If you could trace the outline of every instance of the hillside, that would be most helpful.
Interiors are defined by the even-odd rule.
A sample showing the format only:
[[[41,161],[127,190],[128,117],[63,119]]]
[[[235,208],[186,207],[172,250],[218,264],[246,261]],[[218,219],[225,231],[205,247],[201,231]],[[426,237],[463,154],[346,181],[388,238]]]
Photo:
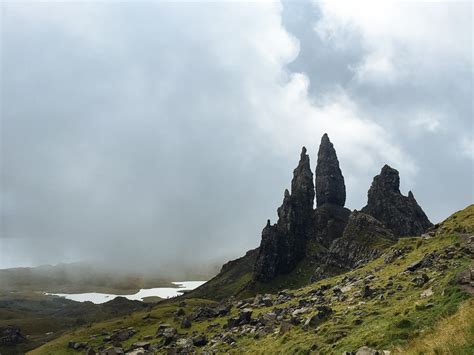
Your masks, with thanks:
[[[79,352],[71,348],[88,349],[89,353],[114,347],[116,351],[137,349],[165,353],[197,351],[240,353],[304,353],[340,354],[346,351],[354,352],[363,346],[403,354],[434,353],[472,354],[474,350],[473,258],[474,254],[474,204],[456,213],[423,237],[408,237],[399,239],[373,260],[348,272],[311,283],[304,287],[292,290],[284,290],[247,299],[231,298],[219,302],[197,298],[178,298],[159,304],[150,310],[137,312],[127,316],[81,328],[33,350],[30,354],[74,354]]]

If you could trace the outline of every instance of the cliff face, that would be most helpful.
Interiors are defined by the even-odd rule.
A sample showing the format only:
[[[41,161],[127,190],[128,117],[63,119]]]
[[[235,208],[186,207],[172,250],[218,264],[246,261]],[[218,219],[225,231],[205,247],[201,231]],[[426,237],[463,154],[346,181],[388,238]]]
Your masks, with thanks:
[[[399,191],[400,180],[398,171],[385,164],[380,174],[374,177],[372,184],[368,192],[368,203],[361,211],[372,216],[384,224],[387,228],[391,229],[396,236],[412,236],[419,235],[425,232],[428,228],[432,227],[432,223],[428,219],[426,215],[416,201],[411,191],[405,197]]]

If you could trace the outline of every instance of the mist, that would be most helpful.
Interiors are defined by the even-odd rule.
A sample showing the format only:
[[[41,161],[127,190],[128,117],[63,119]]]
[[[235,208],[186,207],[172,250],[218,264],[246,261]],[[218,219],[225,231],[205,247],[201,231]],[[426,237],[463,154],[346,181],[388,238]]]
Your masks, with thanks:
[[[348,209],[361,209],[372,179],[386,162],[400,171],[403,194],[411,190],[433,223],[438,222],[474,201],[472,180],[474,153],[472,49],[472,6],[470,2],[405,4],[390,12],[386,5],[360,4],[363,16],[356,17],[345,7],[318,2],[127,3],[81,2],[26,3],[1,2],[0,268],[86,261],[119,270],[154,271],[202,269],[209,270],[258,246],[266,219],[275,220],[284,189],[288,188],[303,145],[309,150],[313,170],[320,138],[327,131],[335,146],[346,181]]]

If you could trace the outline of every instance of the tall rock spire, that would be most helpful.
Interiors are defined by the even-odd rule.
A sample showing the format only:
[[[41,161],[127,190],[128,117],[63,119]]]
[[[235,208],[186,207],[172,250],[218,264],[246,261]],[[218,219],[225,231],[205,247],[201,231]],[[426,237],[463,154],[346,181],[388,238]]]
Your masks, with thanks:
[[[426,231],[432,225],[424,212],[415,199],[411,190],[407,196],[403,196],[400,192],[399,187],[400,183],[399,172],[386,164],[382,169],[380,174],[374,177],[372,184],[368,192],[368,203],[362,210],[362,212],[369,214],[383,223],[387,228],[391,229],[396,236],[414,236],[419,235]]]
[[[340,169],[335,149],[329,139],[328,135],[325,133],[322,138],[318,153],[315,184],[316,188],[316,195],[317,207],[327,204],[332,204],[344,207],[346,197],[346,193],[344,181],[344,178]]]
[[[312,214],[314,201],[314,192],[313,175],[311,171],[309,157],[306,153],[306,148],[303,147],[298,165],[294,171],[291,186],[291,193],[285,189],[284,197],[282,205],[278,209],[278,222],[274,225],[267,224],[262,233],[262,238],[256,262],[254,268],[254,278],[259,281],[269,281],[278,275],[290,272],[305,255],[305,246]]]
[[[293,177],[291,185],[291,195],[294,201],[298,208],[302,211],[311,212],[313,207],[314,201],[315,192],[313,180],[313,175],[310,166],[310,161],[309,157],[306,153],[307,151],[305,147],[303,147],[301,152],[299,164],[293,173]]]

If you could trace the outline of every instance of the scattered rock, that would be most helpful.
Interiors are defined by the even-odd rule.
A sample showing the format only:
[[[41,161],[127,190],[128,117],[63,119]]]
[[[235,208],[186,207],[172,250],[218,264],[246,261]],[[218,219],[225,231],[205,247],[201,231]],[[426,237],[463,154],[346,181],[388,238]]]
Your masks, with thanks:
[[[324,306],[321,306],[317,307],[318,312],[314,315],[308,318],[304,324],[307,328],[307,326],[311,327],[315,327],[321,323],[329,317],[333,312],[333,310],[329,307],[322,305]]]
[[[200,347],[205,346],[208,342],[206,336],[202,335],[198,335],[192,339],[194,346]]]
[[[423,291],[420,295],[421,298],[427,298],[433,296],[433,290],[431,287]]]
[[[192,324],[189,318],[188,317],[184,317],[181,322],[181,328],[186,329],[190,328]]]
[[[419,275],[411,280],[417,287],[422,287],[425,283],[429,281],[429,277],[424,273],[421,273],[423,274]]]

